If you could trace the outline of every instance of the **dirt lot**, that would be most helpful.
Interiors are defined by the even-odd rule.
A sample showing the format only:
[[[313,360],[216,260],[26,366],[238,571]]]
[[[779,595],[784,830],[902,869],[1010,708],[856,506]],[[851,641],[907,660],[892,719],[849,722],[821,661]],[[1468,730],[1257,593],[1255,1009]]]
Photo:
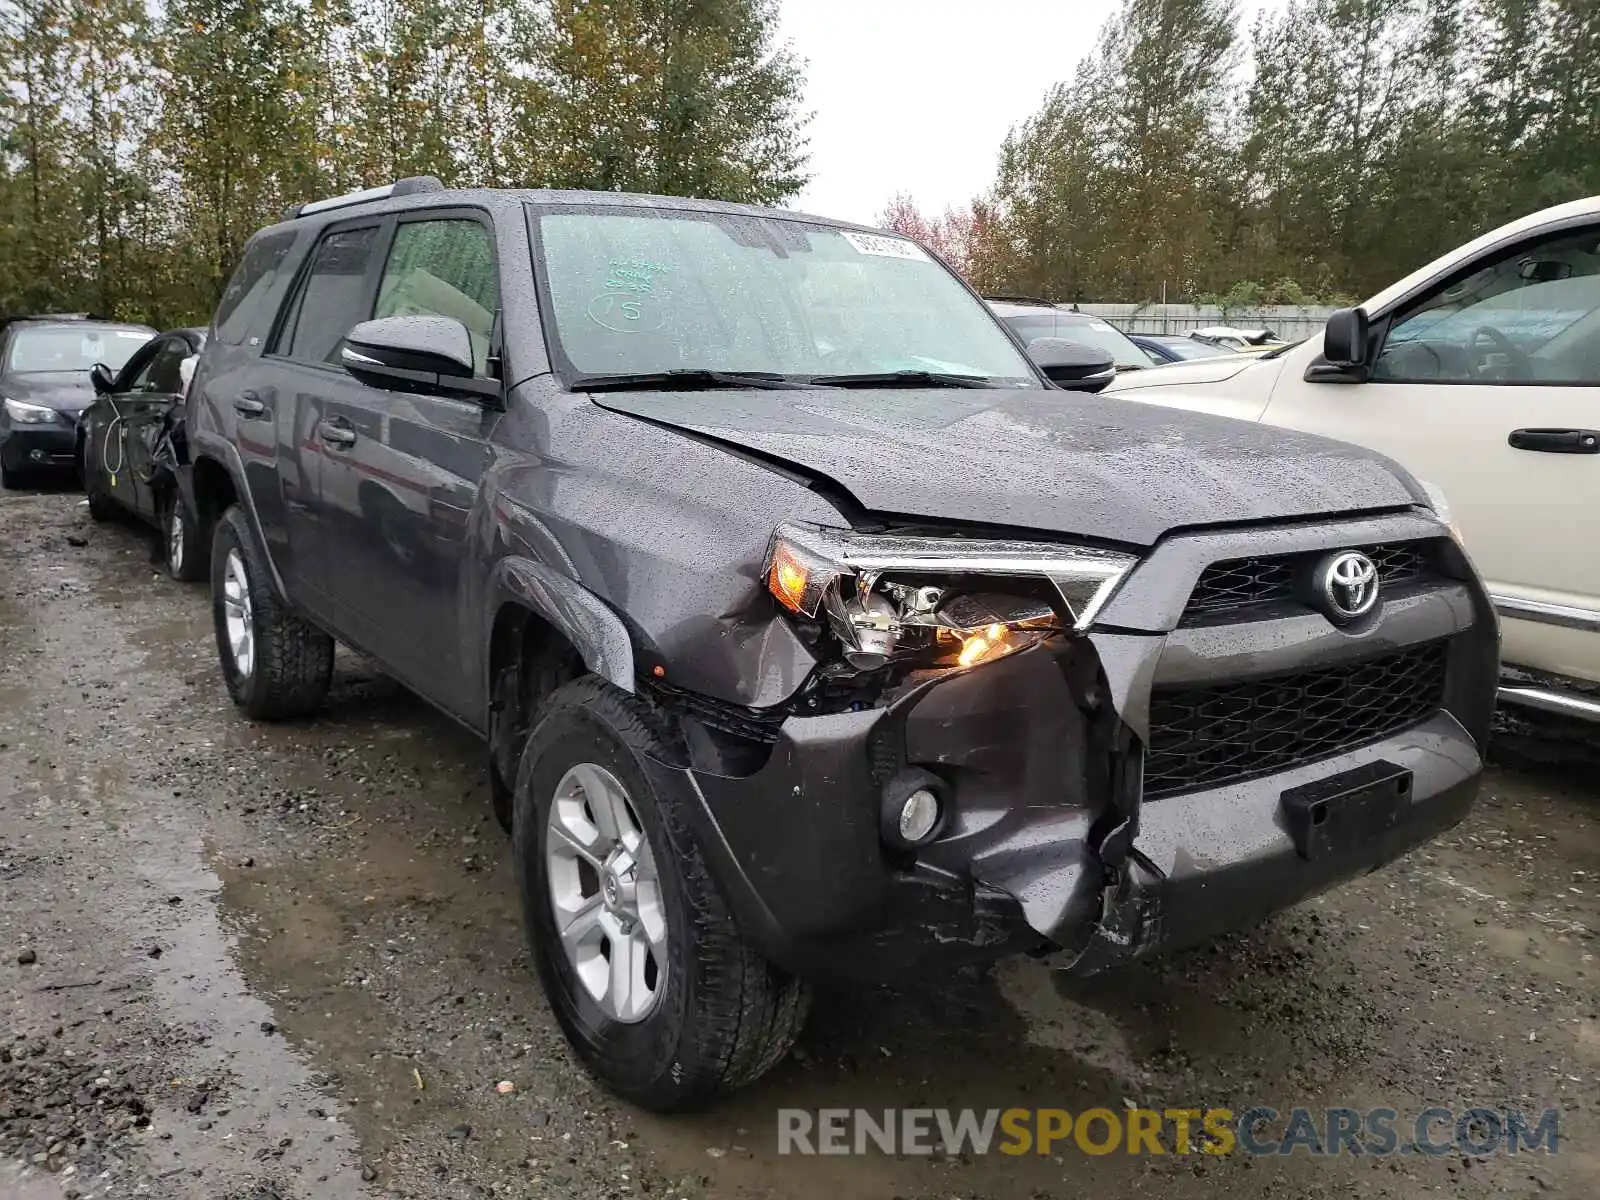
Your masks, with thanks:
[[[1494,772],[1475,815],[1450,837],[1377,875],[1200,952],[1072,989],[1030,963],[939,986],[826,992],[800,1050],[767,1080],[708,1114],[665,1121],[610,1101],[569,1058],[530,970],[516,915],[508,846],[490,820],[480,747],[358,659],[343,659],[326,714],[311,724],[251,726],[229,706],[216,668],[206,591],[157,578],[144,534],[128,526],[93,527],[71,493],[0,495],[0,1197],[342,1198],[347,1197],[1024,1198],[1600,1195],[1600,786],[1571,771]],[[777,1108],[1232,1106],[1385,1106],[1411,1116],[1430,1105],[1560,1111],[1558,1154],[1281,1158],[1107,1155],[779,1157]]]

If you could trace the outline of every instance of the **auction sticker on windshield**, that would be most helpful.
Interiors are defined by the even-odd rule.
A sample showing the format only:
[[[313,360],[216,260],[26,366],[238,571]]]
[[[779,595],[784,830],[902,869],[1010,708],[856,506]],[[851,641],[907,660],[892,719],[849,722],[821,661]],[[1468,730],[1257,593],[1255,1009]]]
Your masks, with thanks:
[[[861,254],[921,261],[929,261],[926,253],[913,242],[900,238],[840,230],[841,236]]]

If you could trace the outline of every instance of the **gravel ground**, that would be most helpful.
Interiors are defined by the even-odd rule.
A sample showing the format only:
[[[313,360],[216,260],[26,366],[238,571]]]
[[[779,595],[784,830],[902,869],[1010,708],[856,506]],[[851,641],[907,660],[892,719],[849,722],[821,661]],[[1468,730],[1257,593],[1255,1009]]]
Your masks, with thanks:
[[[355,1197],[1014,1198],[1600,1195],[1600,813],[1593,773],[1543,765],[1493,771],[1475,814],[1452,835],[1384,871],[1203,950],[1074,987],[1027,962],[933,987],[826,991],[800,1049],[769,1078],[704,1115],[662,1120],[612,1101],[571,1061],[530,970],[516,914],[509,848],[490,819],[480,746],[359,660],[343,658],[325,714],[306,724],[254,727],[230,708],[216,667],[206,592],[155,575],[148,539],[132,526],[92,526],[76,495],[46,492],[0,496],[0,1196],[328,1200]],[[778,1107],[1108,1107],[1387,1106],[1412,1115],[1431,1104],[1560,1110],[1559,1154],[1369,1158],[1029,1155],[786,1157],[776,1154]]]

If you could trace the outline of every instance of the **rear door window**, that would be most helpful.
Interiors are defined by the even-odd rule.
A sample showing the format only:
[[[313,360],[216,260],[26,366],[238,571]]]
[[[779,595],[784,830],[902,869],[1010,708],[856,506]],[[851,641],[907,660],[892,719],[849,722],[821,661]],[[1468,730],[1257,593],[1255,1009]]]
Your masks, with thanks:
[[[272,352],[305,362],[332,363],[345,336],[354,325],[366,319],[370,310],[368,276],[378,238],[378,225],[336,230],[326,233],[313,252],[309,268],[302,277],[275,338]]]

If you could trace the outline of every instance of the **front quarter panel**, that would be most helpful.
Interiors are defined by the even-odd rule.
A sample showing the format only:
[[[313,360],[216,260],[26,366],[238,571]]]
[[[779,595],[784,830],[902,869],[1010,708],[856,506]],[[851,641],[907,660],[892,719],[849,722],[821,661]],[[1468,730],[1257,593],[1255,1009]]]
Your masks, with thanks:
[[[783,519],[838,526],[848,524],[831,505],[794,478],[705,440],[603,409],[584,396],[560,392],[548,376],[520,386],[495,434],[494,463],[486,476],[474,538],[484,564],[472,572],[488,589],[475,606],[492,623],[495,588],[510,578],[566,604],[574,629],[605,624],[570,607],[583,604],[561,581],[570,581],[616,614],[629,634],[633,671],[656,673],[667,684],[735,704],[763,708],[792,696],[815,664],[763,586],[761,568],[771,533]],[[614,677],[618,657],[601,636],[589,667]]]

